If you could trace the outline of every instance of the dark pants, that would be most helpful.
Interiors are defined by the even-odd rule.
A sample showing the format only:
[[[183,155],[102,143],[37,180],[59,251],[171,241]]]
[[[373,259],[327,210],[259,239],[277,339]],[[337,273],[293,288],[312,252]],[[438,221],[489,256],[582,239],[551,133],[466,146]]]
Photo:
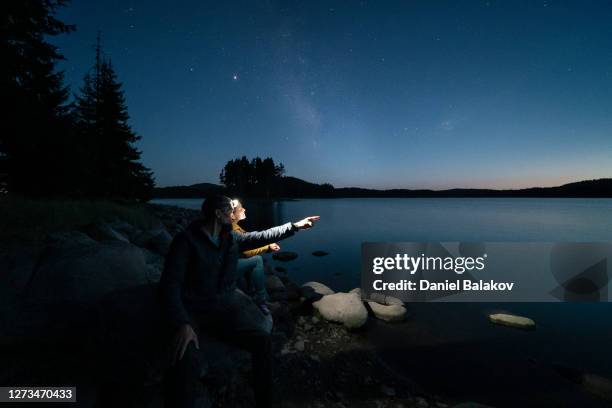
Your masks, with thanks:
[[[273,360],[270,330],[270,322],[246,296],[237,293],[222,302],[212,311],[193,316],[197,327],[193,327],[200,338],[200,333],[216,337],[250,352],[252,357],[253,384],[257,408],[268,408],[271,404],[272,364]],[[199,353],[192,341],[187,348],[183,358],[167,371],[165,381],[165,407],[199,407],[206,406],[198,399],[206,399],[207,396],[200,379],[201,371]]]

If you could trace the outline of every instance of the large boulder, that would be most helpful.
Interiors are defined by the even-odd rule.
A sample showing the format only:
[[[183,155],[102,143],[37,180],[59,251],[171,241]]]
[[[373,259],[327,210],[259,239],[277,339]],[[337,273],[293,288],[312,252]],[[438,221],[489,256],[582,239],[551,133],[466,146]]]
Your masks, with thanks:
[[[92,311],[96,303],[104,296],[114,291],[137,285],[148,284],[151,269],[146,265],[144,256],[140,248],[125,242],[113,241],[98,243],[79,234],[71,234],[79,239],[73,242],[64,234],[61,239],[54,241],[41,252],[31,273],[16,302],[9,306],[3,308],[6,313],[0,313],[0,343],[11,345],[24,341],[42,342],[51,344],[62,343],[73,341],[87,331],[92,321]]]
[[[131,243],[141,232],[139,228],[131,224],[124,221],[118,220],[114,220],[116,221],[111,221],[108,225],[114,230],[120,233],[127,238]]]
[[[137,246],[149,249],[163,256],[167,254],[173,238],[167,230],[163,227],[158,227],[142,232],[136,236],[132,242]]]
[[[93,304],[105,295],[115,290],[148,283],[147,274],[148,270],[143,253],[139,248],[131,244],[119,241],[109,241],[100,243],[57,248],[49,247],[41,256],[34,272],[27,291],[25,301],[29,303],[40,304]]]
[[[327,320],[342,323],[346,328],[353,329],[363,326],[367,322],[368,313],[359,296],[354,293],[336,293],[324,296],[319,300],[312,304],[314,308],[318,311],[321,316]]]

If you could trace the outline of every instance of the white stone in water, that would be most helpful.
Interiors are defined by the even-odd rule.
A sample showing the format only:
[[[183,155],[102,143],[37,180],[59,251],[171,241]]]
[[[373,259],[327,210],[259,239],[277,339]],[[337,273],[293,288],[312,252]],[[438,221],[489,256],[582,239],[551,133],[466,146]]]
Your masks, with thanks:
[[[532,319],[525,317],[508,314],[499,313],[501,314],[493,314],[489,315],[490,321],[494,323],[511,327],[526,329],[531,329],[535,328],[535,323]]]
[[[366,309],[358,295],[354,293],[337,293],[324,296],[320,300],[313,303],[313,307],[320,313],[322,317],[328,320],[341,323],[347,328],[358,328],[362,326],[366,323],[368,314]]]
[[[407,313],[407,309],[403,306],[395,304],[389,305],[384,305],[374,302],[368,302],[368,304],[377,318],[387,322],[392,322],[401,321],[405,319]]]

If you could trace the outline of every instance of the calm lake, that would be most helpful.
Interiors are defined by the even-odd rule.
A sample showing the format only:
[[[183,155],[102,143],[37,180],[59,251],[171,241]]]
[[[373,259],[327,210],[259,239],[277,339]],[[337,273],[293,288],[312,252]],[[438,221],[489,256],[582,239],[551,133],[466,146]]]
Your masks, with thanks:
[[[591,395],[581,387],[558,375],[550,366],[555,363],[612,378],[612,303],[426,303],[409,305],[411,315],[405,322],[391,325],[376,321],[366,334],[379,351],[381,358],[394,368],[410,376],[427,392],[463,401],[472,400],[500,407],[533,406],[557,407],[561,406],[612,407],[612,402]],[[311,199],[275,202],[244,202],[248,218],[240,224],[247,230],[261,229],[312,215],[320,215],[321,219],[312,230],[303,231],[280,243],[282,249],[299,253],[296,260],[284,264],[293,282],[319,281],[338,291],[345,291],[360,286],[360,243],[368,241],[458,241],[575,242],[612,241],[612,199],[473,198],[397,199],[364,198],[360,199]],[[487,321],[487,314],[500,311],[525,315],[536,321],[537,330],[528,332],[493,325]],[[158,199],[151,202],[199,209],[202,199]],[[324,250],[330,254],[323,257],[311,256],[314,250]]]

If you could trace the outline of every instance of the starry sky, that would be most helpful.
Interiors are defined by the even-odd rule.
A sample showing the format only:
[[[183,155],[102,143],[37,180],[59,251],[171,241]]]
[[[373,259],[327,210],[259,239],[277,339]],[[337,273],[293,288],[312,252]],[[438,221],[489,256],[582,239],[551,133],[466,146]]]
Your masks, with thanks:
[[[612,4],[608,1],[242,1],[74,0],[57,14],[64,22],[77,24],[77,32],[51,39],[68,59],[60,65],[74,93],[93,62],[96,31],[102,30],[105,54],[111,58],[125,90],[132,127],[143,138],[138,144],[144,164],[154,171],[158,186],[216,182],[224,163],[238,156],[272,157],[286,166],[286,174],[319,183],[328,182],[337,187],[400,188],[446,188],[461,187],[514,188],[557,185],[583,179],[612,177]]]

